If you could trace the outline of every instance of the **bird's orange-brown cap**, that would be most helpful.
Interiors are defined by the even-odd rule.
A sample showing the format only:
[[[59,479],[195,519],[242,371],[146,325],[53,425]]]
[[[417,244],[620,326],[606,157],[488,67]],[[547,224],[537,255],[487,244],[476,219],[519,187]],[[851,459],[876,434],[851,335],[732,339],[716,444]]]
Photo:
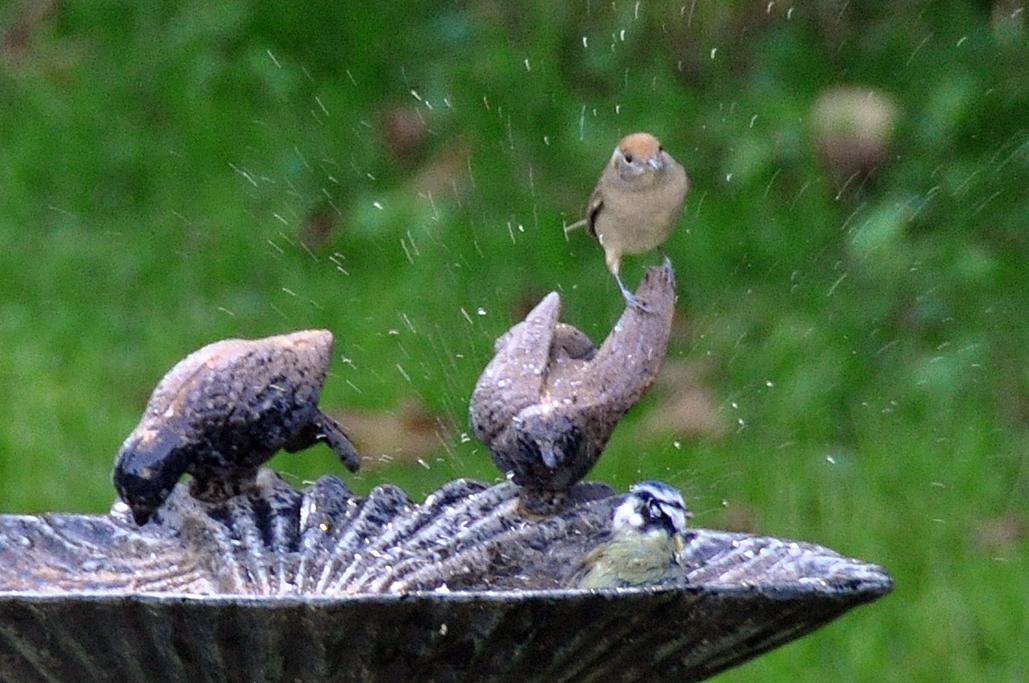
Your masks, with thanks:
[[[619,143],[618,147],[623,155],[644,159],[652,159],[657,157],[661,149],[661,145],[658,139],[651,134],[644,132],[637,132],[629,135],[623,138]]]

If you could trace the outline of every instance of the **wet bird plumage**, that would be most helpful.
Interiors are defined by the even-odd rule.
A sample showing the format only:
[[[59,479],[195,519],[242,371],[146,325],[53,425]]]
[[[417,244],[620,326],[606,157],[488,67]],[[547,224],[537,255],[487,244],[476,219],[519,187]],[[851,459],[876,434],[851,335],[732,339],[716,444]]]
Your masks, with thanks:
[[[130,508],[137,523],[144,524],[164,501],[183,474],[193,475],[191,490],[195,497],[212,500],[235,494],[255,478],[258,467],[283,448],[291,453],[326,441],[352,472],[360,465],[358,453],[338,424],[318,409],[317,401],[331,361],[332,334],[323,330],[310,330],[255,340],[226,340],[207,345],[178,363],[157,385],[139,424],[125,440],[116,459],[113,478],[120,497]]]
[[[615,510],[609,535],[603,542],[587,554],[574,581],[579,588],[592,589],[633,586],[656,585],[670,581],[685,581],[685,574],[680,563],[680,556],[686,540],[686,523],[690,515],[681,496],[677,490],[661,482],[649,481],[634,485],[624,500]]]

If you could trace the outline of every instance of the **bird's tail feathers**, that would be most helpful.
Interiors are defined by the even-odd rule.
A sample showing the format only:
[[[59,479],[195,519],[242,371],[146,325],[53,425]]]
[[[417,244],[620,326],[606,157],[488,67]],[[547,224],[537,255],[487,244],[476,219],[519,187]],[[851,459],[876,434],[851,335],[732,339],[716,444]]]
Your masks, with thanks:
[[[564,226],[564,231],[565,235],[575,230],[585,227],[587,222],[586,219],[582,219],[574,223]]]

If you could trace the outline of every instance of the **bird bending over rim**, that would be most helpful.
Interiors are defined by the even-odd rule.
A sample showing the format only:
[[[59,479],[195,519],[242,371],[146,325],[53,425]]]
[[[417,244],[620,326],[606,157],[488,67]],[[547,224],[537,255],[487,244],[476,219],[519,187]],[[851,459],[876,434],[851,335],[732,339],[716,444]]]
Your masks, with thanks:
[[[115,487],[138,525],[143,526],[164,503],[183,474],[193,475],[189,490],[193,497],[213,503],[238,494],[256,480],[258,469],[281,449],[293,453],[323,442],[331,447],[350,471],[359,469],[360,456],[341,426],[316,405],[332,359],[333,335],[328,330],[307,330],[254,340],[230,339],[209,344],[177,363],[157,385],[138,425],[123,443],[116,458],[113,476]]]
[[[665,151],[656,136],[640,131],[624,137],[613,152],[610,161],[605,167],[590,198],[585,219],[565,227],[565,233],[584,226],[597,239],[604,251],[607,268],[614,277],[625,300],[631,306],[646,311],[646,305],[635,297],[624,284],[619,273],[622,256],[641,254],[660,247],[670,236],[680,217],[690,185],[688,175],[682,166]]]

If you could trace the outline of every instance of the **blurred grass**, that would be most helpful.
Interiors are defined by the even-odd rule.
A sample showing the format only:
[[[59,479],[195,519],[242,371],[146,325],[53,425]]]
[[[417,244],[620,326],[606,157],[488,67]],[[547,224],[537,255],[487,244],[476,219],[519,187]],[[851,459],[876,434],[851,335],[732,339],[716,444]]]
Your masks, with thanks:
[[[813,541],[886,566],[898,581],[895,594],[719,680],[1017,681],[1029,678],[1027,495],[1029,491],[1029,189],[1029,87],[1024,7],[1015,3],[808,4],[601,2],[342,3],[303,7],[236,1],[147,7],[120,0],[56,4],[17,41],[29,2],[0,7],[6,37],[0,55],[0,498],[4,512],[107,509],[111,459],[161,375],[186,353],[212,340],[318,326],[334,330],[338,357],[322,405],[392,413],[413,397],[441,418],[439,450],[419,463],[370,464],[352,483],[362,493],[382,481],[398,482],[417,499],[454,476],[496,477],[483,448],[464,435],[468,396],[496,338],[543,292],[561,290],[567,319],[600,340],[622,304],[595,245],[580,234],[565,242],[560,224],[575,219],[618,136],[651,129],[690,171],[695,185],[680,230],[668,246],[679,275],[681,322],[668,361],[697,369],[724,430],[656,435],[645,420],[682,387],[658,391],[622,424],[593,476],[623,487],[640,478],[663,478],[683,489],[703,526],[732,526]],[[874,88],[894,99],[901,112],[895,144],[876,180],[838,199],[810,144],[809,113],[818,94],[839,83]],[[273,462],[299,481],[341,469],[324,448]],[[408,150],[383,132],[396,112],[425,123]]]

